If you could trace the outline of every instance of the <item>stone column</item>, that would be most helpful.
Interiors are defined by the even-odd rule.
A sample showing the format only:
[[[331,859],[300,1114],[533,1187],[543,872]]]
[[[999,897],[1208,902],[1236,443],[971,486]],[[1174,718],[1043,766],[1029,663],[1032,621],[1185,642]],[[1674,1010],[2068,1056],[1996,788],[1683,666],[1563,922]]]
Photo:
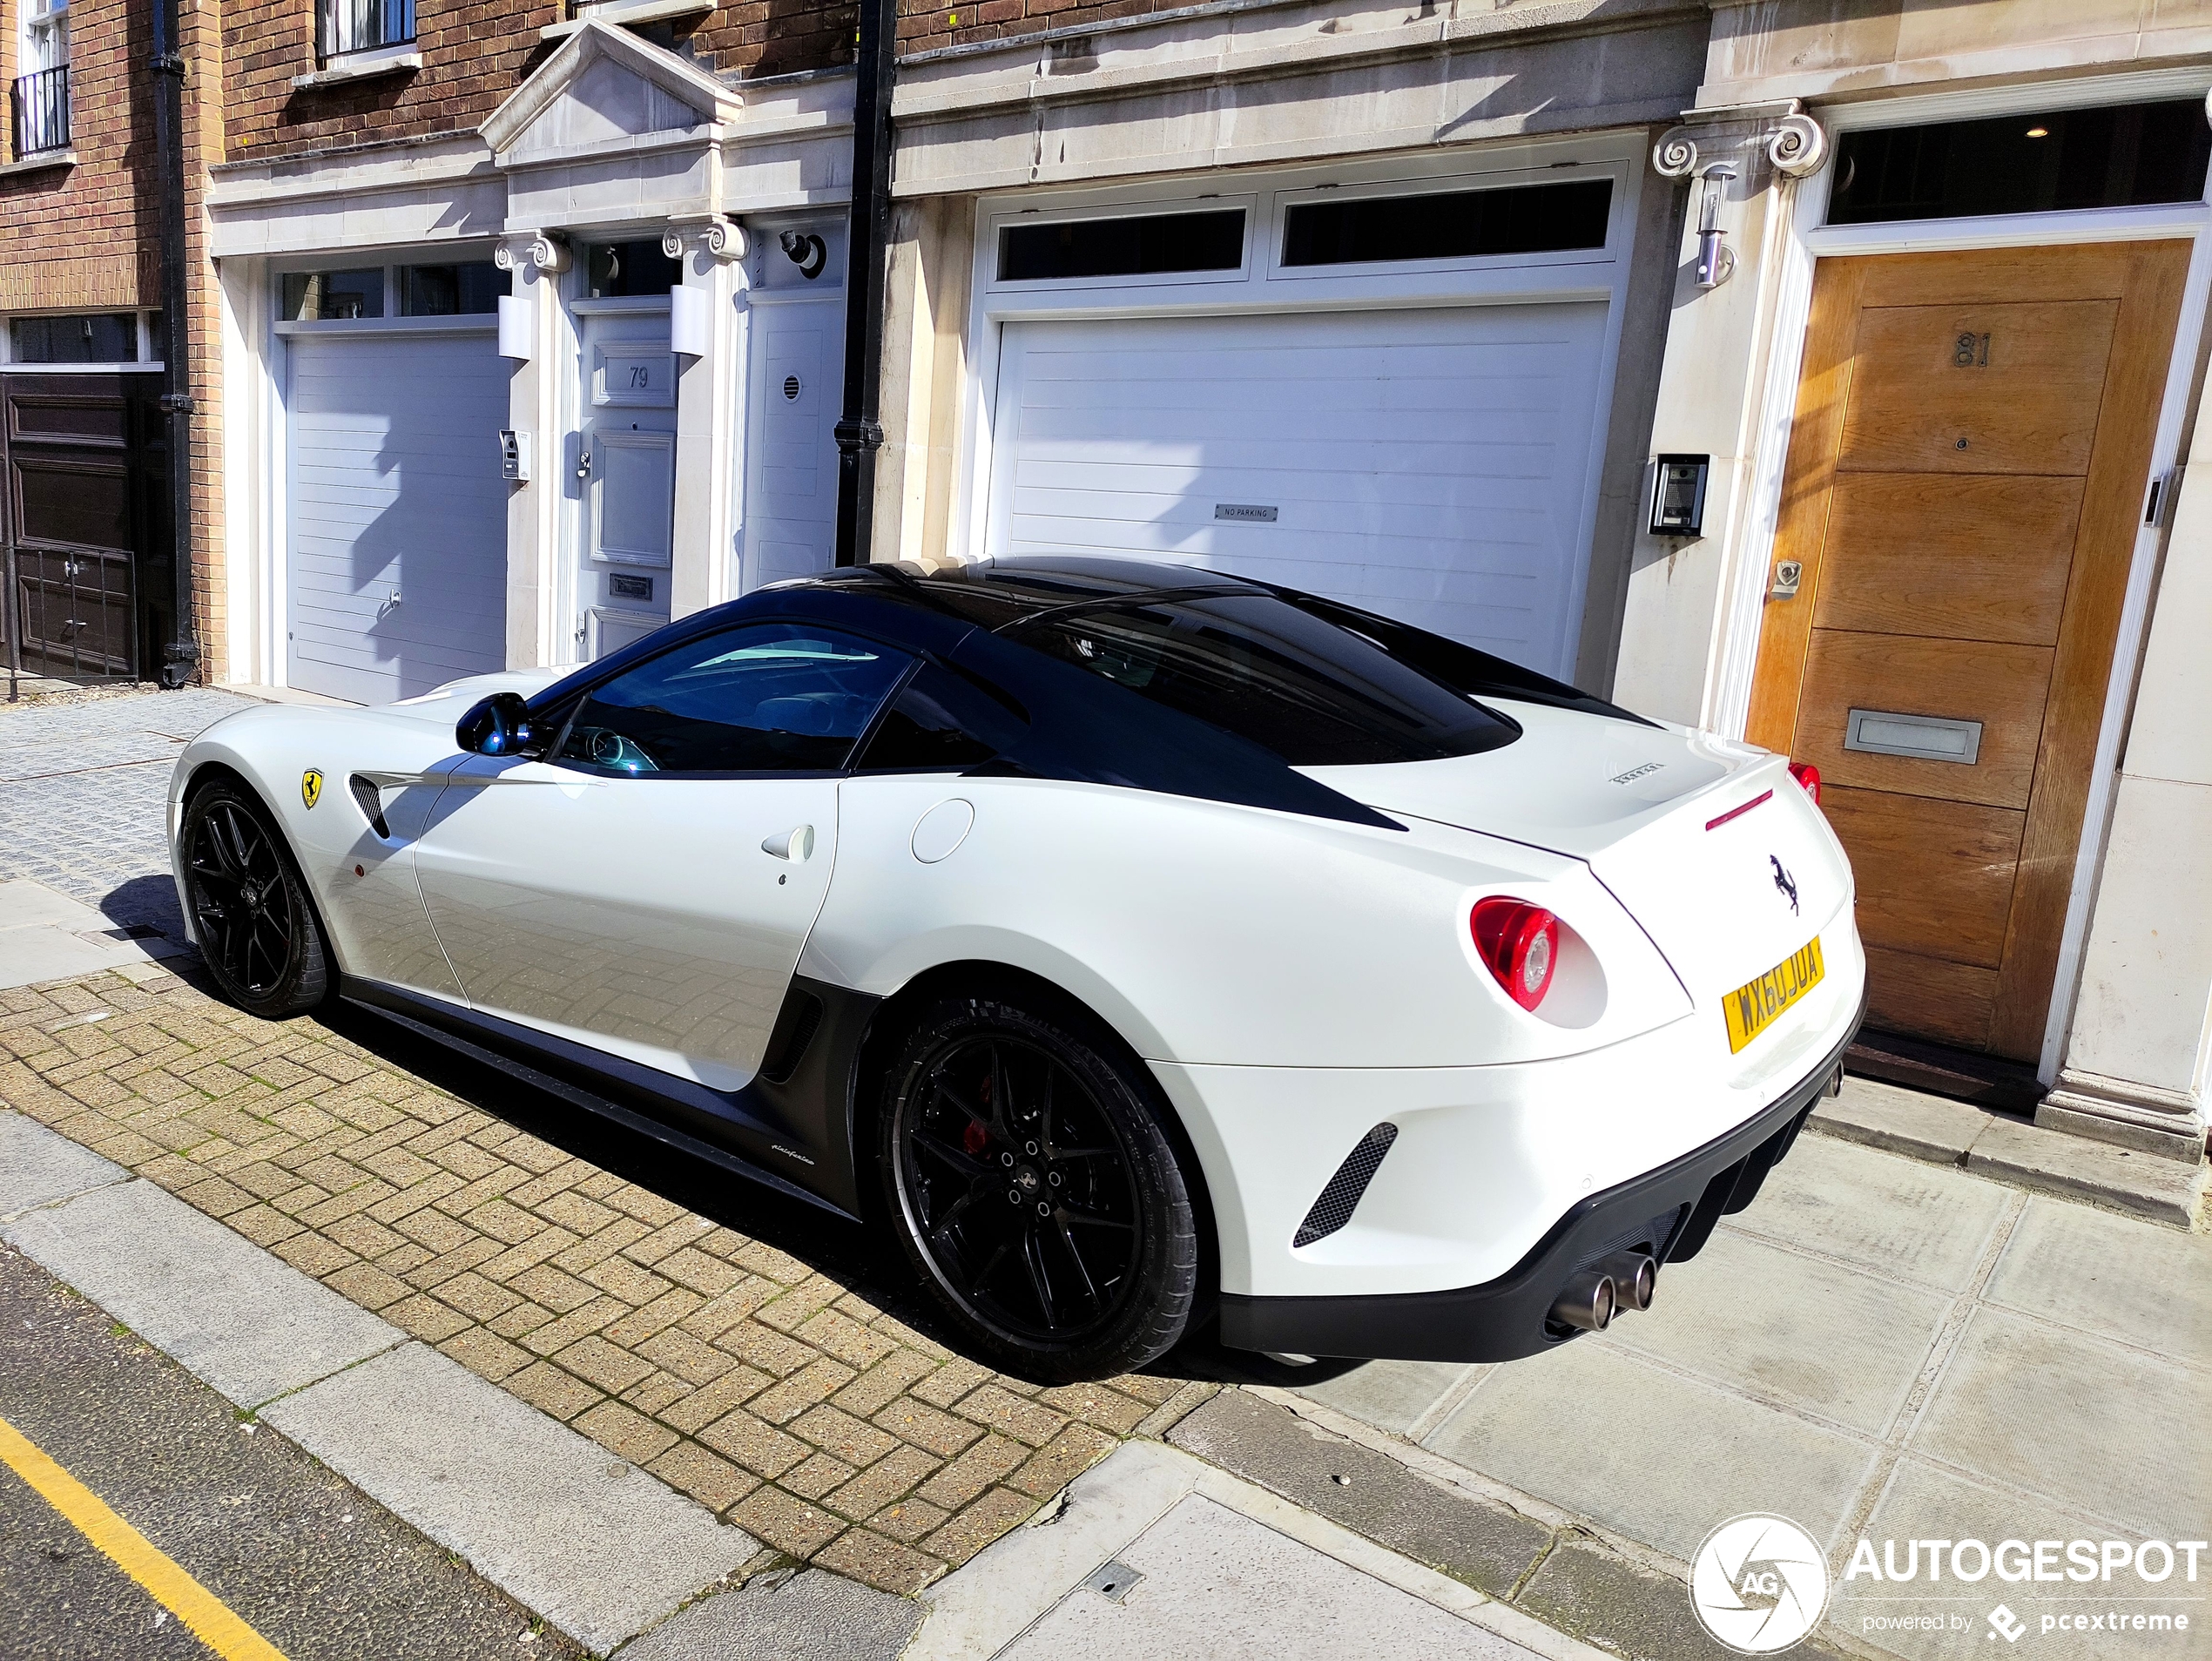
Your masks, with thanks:
[[[704,354],[678,357],[674,528],[670,578],[671,618],[680,618],[736,597],[739,434],[744,402],[745,316],[739,303],[747,237],[738,223],[718,217],[671,223],[662,237],[663,253],[682,263],[684,286],[704,312],[706,326]]]
[[[1778,424],[1767,405],[1771,355],[1797,346],[1777,314],[1796,179],[1818,167],[1828,146],[1817,124],[1784,105],[1696,112],[1660,138],[1652,160],[1662,177],[1684,180],[1689,192],[1652,433],[1652,453],[1704,455],[1711,458],[1702,534],[1693,538],[1638,536],[1633,555],[1613,697],[1631,709],[1695,726],[1740,733],[1743,711],[1728,706],[1732,598],[1743,587],[1743,561],[1765,557],[1772,526],[1752,520],[1757,481],[1780,471],[1786,449],[1790,407],[1784,402]],[[1699,280],[1701,224],[1710,196],[1725,255],[1717,283]],[[1651,478],[1647,469],[1641,522],[1648,525]],[[1748,640],[1756,648],[1757,615],[1752,616]]]
[[[2079,989],[2057,1085],[2037,1109],[2037,1123],[2195,1164],[2205,1151],[2207,1063],[2212,1060],[2212,655],[2204,649],[2205,620],[2212,616],[2212,464],[2185,470],[2158,585],[2136,699],[2117,780],[2110,827],[2082,956]]]
[[[946,542],[958,449],[961,399],[967,369],[965,338],[975,211],[974,198],[935,197],[895,202],[889,242],[884,356],[880,408],[886,439],[876,463],[875,558],[936,564],[948,557]]]
[[[557,613],[560,592],[558,563],[563,554],[563,505],[568,497],[560,392],[565,367],[570,357],[557,280],[571,262],[566,244],[546,233],[527,233],[503,239],[494,250],[495,264],[510,274],[510,291],[502,324],[502,348],[526,348],[528,358],[511,357],[509,428],[525,437],[530,478],[509,486],[506,664],[510,670],[546,666],[574,659],[573,625]]]

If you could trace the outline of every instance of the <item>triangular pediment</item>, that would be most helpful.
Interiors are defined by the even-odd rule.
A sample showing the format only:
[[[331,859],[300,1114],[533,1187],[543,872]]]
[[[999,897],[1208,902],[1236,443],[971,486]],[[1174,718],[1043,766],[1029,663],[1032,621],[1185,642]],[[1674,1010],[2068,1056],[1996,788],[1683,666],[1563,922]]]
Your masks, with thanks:
[[[530,157],[585,152],[645,135],[683,132],[735,119],[741,109],[738,92],[669,51],[647,44],[625,29],[590,19],[559,47],[483,124],[482,132],[496,155]]]

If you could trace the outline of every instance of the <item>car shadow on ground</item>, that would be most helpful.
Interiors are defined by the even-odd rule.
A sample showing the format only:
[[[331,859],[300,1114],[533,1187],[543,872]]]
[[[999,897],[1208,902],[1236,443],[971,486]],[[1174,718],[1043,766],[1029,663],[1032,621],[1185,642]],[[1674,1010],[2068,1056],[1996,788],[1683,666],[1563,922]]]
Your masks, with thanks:
[[[965,1346],[961,1334],[941,1317],[880,1220],[849,1221],[658,1141],[647,1133],[590,1112],[483,1061],[445,1048],[366,1008],[334,1002],[314,1017],[334,1033],[458,1100],[699,1215],[785,1252],[886,1310],[934,1342],[982,1365],[995,1366]],[[1361,1363],[1325,1361],[1313,1367],[1290,1367],[1258,1354],[1222,1348],[1205,1319],[1176,1348],[1140,1371],[1163,1379],[1231,1383],[1305,1384],[1335,1375]],[[212,996],[215,990],[194,960],[181,971]]]

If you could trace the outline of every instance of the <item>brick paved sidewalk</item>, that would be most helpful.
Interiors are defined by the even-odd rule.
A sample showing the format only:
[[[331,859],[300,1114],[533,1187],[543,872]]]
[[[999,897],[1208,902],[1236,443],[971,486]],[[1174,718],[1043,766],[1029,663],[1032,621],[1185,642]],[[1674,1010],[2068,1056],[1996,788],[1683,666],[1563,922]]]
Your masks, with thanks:
[[[1148,1420],[1154,1435],[1204,1393],[1172,1379],[1132,1375],[1102,1385],[1045,1389],[965,1361],[886,1311],[853,1278],[718,1224],[472,1107],[311,1019],[266,1023],[219,1003],[183,978],[153,968],[0,994],[0,1099],[147,1178],[503,1388],[656,1474],[779,1550],[888,1590],[911,1593],[1006,1531]]]

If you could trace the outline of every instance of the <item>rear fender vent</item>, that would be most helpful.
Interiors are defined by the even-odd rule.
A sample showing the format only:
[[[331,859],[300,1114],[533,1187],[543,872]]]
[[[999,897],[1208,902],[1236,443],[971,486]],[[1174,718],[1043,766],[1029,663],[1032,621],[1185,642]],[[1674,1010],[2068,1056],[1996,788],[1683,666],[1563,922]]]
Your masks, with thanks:
[[[1386,1121],[1375,1126],[1357,1144],[1318,1195],[1294,1236],[1293,1248],[1304,1247],[1341,1230],[1351,1219],[1360,1199],[1398,1135],[1398,1126]]]
[[[821,1000],[794,987],[787,996],[771,1034],[761,1065],[761,1076],[766,1082],[779,1085],[789,1082],[822,1022],[825,1010]]]

